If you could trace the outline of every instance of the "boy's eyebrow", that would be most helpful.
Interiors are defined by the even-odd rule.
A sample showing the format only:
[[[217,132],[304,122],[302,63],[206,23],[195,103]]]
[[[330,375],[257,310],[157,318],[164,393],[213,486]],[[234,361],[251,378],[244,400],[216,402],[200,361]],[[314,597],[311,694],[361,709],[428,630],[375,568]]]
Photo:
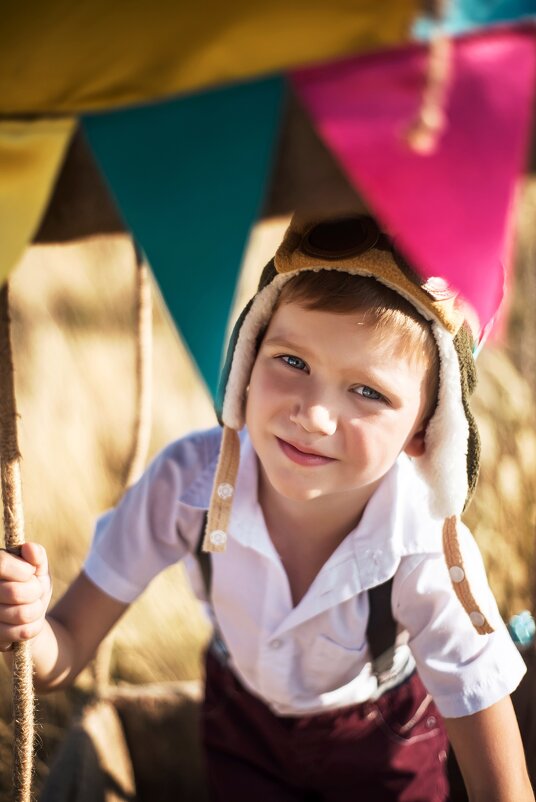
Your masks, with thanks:
[[[286,347],[297,348],[304,348],[305,346],[300,343],[299,344],[294,342],[285,335],[277,335],[279,336],[274,336],[264,339],[263,344],[268,345],[278,345]]]
[[[300,354],[307,358],[313,354],[310,348],[308,348],[306,343],[299,340],[295,340],[291,337],[283,334],[281,335],[274,335],[263,340],[262,345],[265,346],[282,348],[286,350],[299,352]]]

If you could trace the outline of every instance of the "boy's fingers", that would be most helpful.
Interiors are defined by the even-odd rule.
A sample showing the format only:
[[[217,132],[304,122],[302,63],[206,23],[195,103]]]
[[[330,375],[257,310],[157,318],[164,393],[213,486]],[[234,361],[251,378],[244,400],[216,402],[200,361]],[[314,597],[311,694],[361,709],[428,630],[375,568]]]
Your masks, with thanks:
[[[0,582],[0,604],[14,605],[31,603],[39,599],[43,596],[44,590],[42,583],[34,574],[27,581],[21,582],[6,581]]]
[[[0,549],[0,580],[15,581],[24,582],[36,574],[36,567],[21,557],[14,556],[4,549]]]
[[[43,625],[41,619],[27,624],[18,625],[0,624],[0,643],[7,647],[14,642],[25,641],[30,640],[37,636],[41,630]]]
[[[22,545],[21,550],[21,557],[31,565],[35,567],[35,572],[37,576],[42,576],[48,573],[48,561],[46,551],[44,547],[37,543],[27,542]]]
[[[44,606],[41,599],[31,603],[22,605],[0,605],[0,621],[3,625],[12,626],[18,626],[22,625],[33,624],[41,619],[44,614]]]

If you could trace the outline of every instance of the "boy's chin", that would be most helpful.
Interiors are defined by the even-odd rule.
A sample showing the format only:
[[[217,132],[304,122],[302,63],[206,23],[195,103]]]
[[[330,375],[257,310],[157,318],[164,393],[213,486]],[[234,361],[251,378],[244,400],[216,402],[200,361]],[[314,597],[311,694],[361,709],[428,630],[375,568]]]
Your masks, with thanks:
[[[268,478],[269,492],[274,493],[281,497],[293,502],[303,502],[312,501],[325,495],[325,491],[317,487],[301,487],[288,482],[280,481],[272,481]]]

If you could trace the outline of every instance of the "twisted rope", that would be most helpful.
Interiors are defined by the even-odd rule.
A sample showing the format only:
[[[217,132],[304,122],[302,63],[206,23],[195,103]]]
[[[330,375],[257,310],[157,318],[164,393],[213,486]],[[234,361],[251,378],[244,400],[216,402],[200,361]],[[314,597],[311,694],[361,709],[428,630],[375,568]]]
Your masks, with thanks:
[[[143,262],[141,255],[137,253],[136,293],[136,406],[131,450],[128,460],[128,468],[124,484],[126,490],[139,479],[145,467],[149,446],[151,430],[152,390],[152,302],[150,281],[148,268]]]
[[[151,429],[152,395],[152,301],[149,272],[140,253],[136,249],[136,320],[135,325],[136,341],[136,365],[135,412],[131,448],[127,461],[127,469],[125,473],[124,490],[128,489],[141,475],[145,466],[149,445]],[[109,635],[99,646],[93,664],[94,691],[97,698],[102,698],[108,690],[113,642],[113,635]]]
[[[435,151],[442,133],[446,127],[446,115],[445,110],[452,71],[453,53],[452,39],[445,32],[443,27],[446,14],[446,0],[436,0],[432,3],[431,14],[435,22],[429,43],[427,71],[421,105],[416,119],[410,127],[406,135],[408,145],[416,152],[422,155],[426,155]]]
[[[0,291],[0,459],[5,545],[8,550],[17,552],[25,541],[20,468],[20,455],[17,438],[17,414],[15,397],[10,328],[8,284],[6,282]],[[27,641],[14,644],[12,682],[14,728],[13,767],[13,799],[17,802],[29,802],[31,795],[34,749],[34,705],[33,672],[30,645]]]

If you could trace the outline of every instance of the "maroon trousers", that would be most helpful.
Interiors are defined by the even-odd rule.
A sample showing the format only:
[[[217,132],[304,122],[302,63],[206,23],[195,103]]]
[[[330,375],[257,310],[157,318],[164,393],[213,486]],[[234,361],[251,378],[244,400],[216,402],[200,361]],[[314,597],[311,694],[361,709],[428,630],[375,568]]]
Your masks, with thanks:
[[[397,687],[387,692],[378,700],[323,713],[299,717],[274,715],[265,704],[245,690],[231,671],[209,652],[206,663],[206,695],[202,713],[202,734],[211,798],[215,802],[355,802],[445,802],[448,798],[446,767],[448,744],[441,717],[416,673]]]

